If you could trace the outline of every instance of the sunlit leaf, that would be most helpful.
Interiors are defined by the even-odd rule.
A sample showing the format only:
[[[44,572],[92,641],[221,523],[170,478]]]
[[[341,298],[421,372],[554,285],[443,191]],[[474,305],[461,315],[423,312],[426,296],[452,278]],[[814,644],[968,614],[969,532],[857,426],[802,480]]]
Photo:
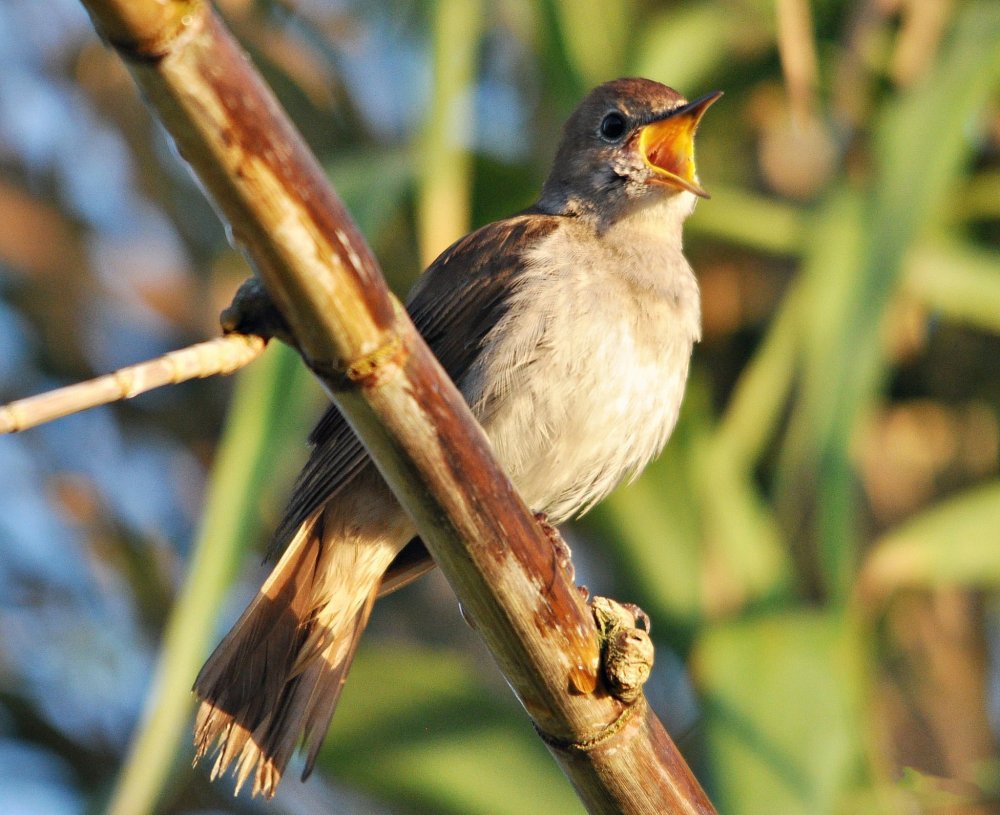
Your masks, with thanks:
[[[704,603],[706,612],[712,616],[728,616],[761,600],[774,600],[790,590],[793,572],[790,556],[772,512],[755,482],[752,469],[740,466],[739,458],[730,455],[725,447],[706,439],[699,452],[698,465],[693,474],[699,484],[704,530],[705,570]]]
[[[633,0],[605,0],[598,4],[584,0],[551,0],[554,6],[564,47],[578,73],[588,85],[593,86],[621,75],[624,70],[628,51],[627,44],[632,34],[633,14]]]
[[[803,249],[806,237],[807,219],[800,209],[790,204],[734,187],[727,187],[711,182],[712,201],[698,207],[685,228],[691,234],[701,234],[751,249],[785,255],[798,255]]]
[[[877,541],[861,573],[861,586],[866,595],[883,596],[906,586],[933,587],[956,584],[980,587],[1000,585],[1000,547],[997,540],[1000,527],[1000,483],[993,482],[960,494],[929,509],[906,522]]]
[[[820,505],[819,527],[822,551],[831,588],[842,595],[849,584],[855,556],[850,519],[857,511],[850,497],[851,477],[847,451],[855,417],[884,377],[884,359],[879,334],[884,312],[894,292],[905,253],[941,209],[973,145],[967,135],[1000,77],[1000,6],[990,0],[964,5],[956,20],[953,32],[939,56],[935,70],[925,81],[888,106],[874,143],[879,171],[866,210],[867,238],[859,278],[840,338],[833,339],[841,350],[828,376],[832,423],[818,437],[824,478],[827,482]]]
[[[406,803],[408,812],[439,813],[443,815],[520,815],[529,811],[573,815],[583,811],[570,786],[537,737],[510,693],[487,689],[471,661],[455,652],[397,644],[361,649],[319,761],[333,776],[365,789],[385,801]]]
[[[802,611],[744,620],[711,628],[697,645],[692,657],[695,680],[703,702],[705,743],[719,811],[732,815],[772,815],[778,813],[821,815],[842,811],[837,806],[862,779],[860,668],[864,654],[862,643],[845,619],[833,613]]]
[[[470,149],[474,127],[474,86],[483,15],[482,5],[475,0],[438,0],[433,4],[432,33],[433,83],[430,104],[424,118],[417,157],[419,172],[417,218],[422,266],[426,266],[441,252],[470,229],[471,165]]]
[[[824,442],[836,420],[833,372],[847,366],[844,335],[858,282],[864,236],[860,198],[853,190],[837,189],[821,204],[810,221],[810,236],[792,306],[794,310],[783,340],[792,346],[801,370],[797,396],[777,463],[776,484],[777,503],[785,534],[794,540],[796,536],[813,537],[806,521],[813,509],[811,502],[835,494],[849,500],[852,486],[845,487],[843,470],[829,465],[830,454]],[[824,573],[834,584],[840,585],[853,574],[854,553],[850,529],[822,527],[829,540],[838,539],[841,548],[830,547],[822,551]]]
[[[635,595],[627,598],[641,605],[651,614],[657,626],[666,625],[680,636],[700,619],[703,613],[704,561],[697,499],[691,474],[691,440],[687,421],[682,420],[665,452],[634,483],[621,487],[590,514],[587,524],[596,530],[594,538],[611,550],[630,583],[635,586]]]
[[[949,321],[1000,334],[1000,252],[988,252],[957,241],[929,241],[918,246],[910,255],[905,270],[904,291],[917,299],[937,316]]]
[[[741,14],[721,3],[688,3],[671,5],[669,9],[650,16],[642,29],[631,68],[636,75],[647,76],[693,94],[732,56],[733,47],[745,52],[772,41],[766,29],[767,16],[741,10]]]

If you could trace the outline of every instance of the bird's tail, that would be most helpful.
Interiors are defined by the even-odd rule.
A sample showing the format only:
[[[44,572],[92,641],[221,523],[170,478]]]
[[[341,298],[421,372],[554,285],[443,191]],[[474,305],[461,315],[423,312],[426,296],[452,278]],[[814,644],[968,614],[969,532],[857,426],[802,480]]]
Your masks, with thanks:
[[[328,511],[321,511],[300,528],[258,594],[203,667],[193,689],[202,702],[195,721],[195,763],[216,744],[212,778],[222,775],[235,760],[236,792],[254,773],[253,793],[271,797],[300,739],[307,754],[303,779],[311,771],[347,675],[360,636],[366,624],[387,567],[410,536],[409,530],[380,528],[363,537],[355,526],[348,533],[331,519]]]

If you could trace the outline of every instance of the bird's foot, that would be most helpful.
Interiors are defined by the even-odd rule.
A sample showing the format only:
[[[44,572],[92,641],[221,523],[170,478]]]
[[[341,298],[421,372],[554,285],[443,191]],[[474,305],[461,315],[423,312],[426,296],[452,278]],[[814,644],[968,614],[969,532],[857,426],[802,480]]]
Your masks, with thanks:
[[[557,528],[549,522],[545,512],[535,512],[534,517],[552,546],[557,566],[566,576],[580,594],[584,603],[589,601],[589,591],[586,586],[575,586],[575,571],[572,561],[570,548],[561,535]],[[471,616],[460,602],[459,607],[462,617],[474,631],[477,627]]]
[[[547,538],[553,547],[556,559],[558,565],[566,575],[568,580],[575,585],[575,570],[571,557],[571,550],[556,527],[549,522],[545,512],[534,512],[534,518],[541,527]],[[576,586],[577,591],[582,595],[583,602],[587,602],[589,598],[589,591],[586,586]]]
[[[649,635],[650,623],[648,615],[634,604],[622,604],[609,598],[594,597],[591,602],[591,609],[598,627],[601,645],[601,667],[602,677],[607,688],[614,697],[626,703],[632,703],[641,695],[643,686],[648,678],[654,661],[654,649]]]
[[[220,322],[225,334],[236,333],[261,336],[266,339],[276,338],[295,348],[297,346],[287,323],[276,307],[259,279],[255,277],[251,277],[243,283],[237,291],[232,302],[220,315]]]

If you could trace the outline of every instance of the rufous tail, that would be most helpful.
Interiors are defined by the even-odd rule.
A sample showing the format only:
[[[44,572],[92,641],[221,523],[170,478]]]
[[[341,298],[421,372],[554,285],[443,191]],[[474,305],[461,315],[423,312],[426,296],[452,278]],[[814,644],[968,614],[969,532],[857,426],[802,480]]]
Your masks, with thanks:
[[[202,701],[195,724],[196,763],[216,745],[211,777],[216,780],[235,762],[236,793],[253,773],[253,793],[271,798],[299,741],[307,753],[303,779],[310,773],[337,703],[358,643],[379,590],[382,575],[409,536],[405,530],[386,536],[384,527],[374,539],[359,539],[356,526],[346,540],[340,539],[323,510],[301,526],[258,594],[208,660],[194,683],[194,692]]]

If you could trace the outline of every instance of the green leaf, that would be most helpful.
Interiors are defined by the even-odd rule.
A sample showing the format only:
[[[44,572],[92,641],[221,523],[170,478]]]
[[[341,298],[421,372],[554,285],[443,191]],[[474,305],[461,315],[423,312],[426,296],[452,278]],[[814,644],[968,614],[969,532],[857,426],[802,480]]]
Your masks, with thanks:
[[[480,681],[481,668],[454,651],[399,644],[361,648],[318,763],[332,775],[348,782],[385,801],[406,804],[406,811],[447,815],[518,815],[529,812],[577,815],[583,811],[571,787],[549,755],[507,689],[489,689]]]
[[[876,398],[887,371],[881,332],[884,316],[897,290],[904,259],[912,247],[936,222],[973,146],[968,134],[1000,79],[1000,5],[991,1],[963,5],[932,70],[923,82],[887,102],[874,138],[875,171],[866,194],[845,187],[835,193],[822,210],[803,266],[812,295],[803,307],[801,329],[805,350],[802,400],[791,416],[789,433],[779,462],[779,492],[786,528],[811,540],[810,520],[813,516],[824,587],[836,597],[847,597],[855,574],[858,548],[856,484],[849,449],[857,417]]]
[[[591,522],[604,543],[612,548],[637,595],[629,598],[646,608],[658,626],[665,624],[672,630],[672,643],[683,651],[703,617],[731,613],[738,607],[773,596],[787,587],[792,569],[767,506],[754,485],[751,471],[710,426],[709,398],[704,382],[694,378],[689,384],[682,416],[665,452],[632,484],[621,487],[594,511]]]
[[[1000,79],[1000,3],[985,0],[963,7],[928,79],[888,106],[875,140],[878,173],[864,213],[867,233],[860,275],[838,345],[842,352],[834,361],[835,367],[822,373],[828,378],[831,420],[819,437],[821,478],[826,482],[820,505],[819,522],[822,555],[830,589],[843,597],[852,579],[856,548],[851,522],[856,509],[851,494],[851,468],[848,451],[855,420],[864,405],[871,401],[886,372],[880,333],[884,313],[896,289],[905,253],[939,216],[974,144],[968,137]]]
[[[955,240],[929,242],[920,245],[912,252],[907,264],[904,291],[916,298],[927,308],[948,321],[1000,334],[1000,253],[985,251]]]
[[[709,616],[729,615],[746,606],[764,600],[772,600],[790,592],[793,572],[792,562],[772,513],[756,485],[752,469],[740,466],[739,458],[730,455],[723,445],[706,442],[701,448],[695,476],[698,482],[703,516],[706,582],[704,603]]]
[[[563,46],[576,72],[588,86],[595,86],[623,74],[634,19],[633,0],[605,0],[598,4],[585,0],[551,0]]]
[[[812,502],[835,496],[850,501],[852,486],[845,482],[845,472],[836,450],[829,451],[832,428],[836,425],[837,371],[847,371],[854,357],[845,334],[851,324],[851,311],[856,291],[862,286],[860,279],[864,240],[861,196],[851,190],[840,188],[833,190],[812,217],[809,232],[811,238],[795,290],[787,298],[780,321],[785,342],[792,345],[801,372],[797,395],[777,462],[776,483],[777,504],[786,534],[802,536],[804,544],[813,538],[806,522],[813,510]],[[823,570],[829,586],[844,586],[846,579],[854,574],[855,547],[850,513],[832,520],[825,516],[819,522],[824,540],[839,540],[839,548],[832,545],[821,550]],[[786,345],[783,356],[788,359],[790,350]],[[783,317],[786,306],[790,311],[788,318]]]
[[[904,587],[914,586],[925,588],[956,584],[981,587],[995,587],[1000,585],[1000,548],[997,544],[1000,525],[1000,482],[995,481],[966,492],[940,503],[911,519],[876,542],[861,575],[861,584],[866,595],[883,597]]]
[[[900,788],[911,794],[915,804],[921,807],[921,811],[930,810],[945,810],[945,808],[972,807],[983,800],[983,791],[971,783],[933,776],[910,767],[905,767],[899,784]],[[960,811],[955,808],[950,811]]]
[[[620,488],[592,512],[586,522],[602,545],[610,548],[635,595],[626,598],[639,604],[651,614],[656,626],[665,625],[674,631],[674,645],[677,637],[686,639],[703,614],[704,559],[701,544],[699,513],[683,439],[684,429],[679,427],[666,451],[633,483]]]
[[[774,40],[766,26],[767,17],[763,14],[748,13],[744,8],[738,14],[724,4],[688,3],[651,16],[643,27],[632,68],[633,74],[658,80],[692,95],[731,57],[734,46],[745,52],[760,46],[769,47]]]
[[[860,669],[864,648],[856,631],[840,615],[803,611],[720,625],[708,630],[693,652],[693,670],[704,708],[704,733],[715,804],[728,815],[823,815],[835,812],[847,791],[858,785],[863,767]]]
[[[953,195],[949,215],[958,224],[963,221],[994,220],[1000,218],[1000,169],[987,169],[979,172],[974,176]]]
[[[684,229],[690,235],[703,235],[759,251],[796,256],[802,251],[807,236],[805,215],[799,207],[736,187],[727,187],[714,182],[709,184],[712,197],[711,201],[698,207]]]
[[[474,127],[474,99],[477,62],[483,19],[481,4],[476,0],[438,0],[433,4],[432,31],[433,84],[430,102],[419,139],[418,163],[420,168],[417,208],[417,222],[422,265],[426,266],[443,250],[469,230],[471,174],[472,163],[469,151]]]

